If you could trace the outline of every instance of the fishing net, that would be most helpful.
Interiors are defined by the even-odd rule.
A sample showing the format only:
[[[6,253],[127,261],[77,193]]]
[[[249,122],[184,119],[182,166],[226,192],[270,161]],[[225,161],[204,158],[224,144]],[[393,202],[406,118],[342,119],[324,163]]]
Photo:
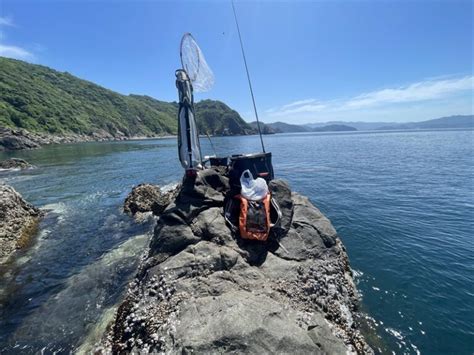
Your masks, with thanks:
[[[214,83],[214,75],[206,62],[203,54],[199,47],[190,33],[185,33],[182,39],[180,53],[182,66],[189,76],[195,91],[200,92],[204,92],[210,90]]]

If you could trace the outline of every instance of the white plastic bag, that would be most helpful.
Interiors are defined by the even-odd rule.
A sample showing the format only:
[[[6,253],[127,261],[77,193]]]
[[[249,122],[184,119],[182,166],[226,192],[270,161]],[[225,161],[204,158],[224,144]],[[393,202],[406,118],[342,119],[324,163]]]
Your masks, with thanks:
[[[262,200],[268,193],[268,186],[265,180],[262,178],[253,179],[252,173],[248,170],[245,170],[242,174],[240,178],[241,186],[241,195],[248,200],[254,200],[252,201]]]

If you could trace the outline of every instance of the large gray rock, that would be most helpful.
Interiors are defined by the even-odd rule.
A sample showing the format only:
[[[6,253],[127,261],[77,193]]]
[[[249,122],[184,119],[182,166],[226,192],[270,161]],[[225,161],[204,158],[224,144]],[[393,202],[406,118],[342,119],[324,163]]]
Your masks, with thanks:
[[[32,168],[33,166],[26,161],[22,159],[16,158],[12,158],[2,161],[0,161],[0,169],[21,169]]]
[[[5,185],[0,185],[0,264],[5,262],[14,251],[28,244],[31,237],[35,234],[38,221],[42,215],[41,211],[24,200],[12,187]]]
[[[120,352],[142,351],[146,352],[215,354],[220,353],[312,353],[341,354],[350,352],[367,353],[372,352],[361,335],[353,318],[358,302],[357,292],[353,282],[346,253],[332,225],[305,197],[292,193],[287,184],[278,180],[271,182],[270,189],[279,202],[282,210],[282,222],[265,243],[242,240],[227,227],[223,215],[224,199],[229,190],[227,178],[212,168],[199,173],[196,179],[185,181],[175,201],[168,206],[158,220],[148,255],[130,286],[125,300],[118,309],[116,319],[108,336],[105,349]]]
[[[0,150],[12,150],[31,149],[40,147],[40,144],[29,137],[25,135],[19,133],[15,133],[15,131],[0,131]]]

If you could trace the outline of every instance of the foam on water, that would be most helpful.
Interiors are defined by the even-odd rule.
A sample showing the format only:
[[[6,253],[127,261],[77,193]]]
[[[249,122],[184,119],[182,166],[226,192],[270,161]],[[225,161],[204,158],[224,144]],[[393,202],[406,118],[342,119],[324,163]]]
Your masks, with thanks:
[[[64,283],[64,288],[52,298],[37,309],[27,318],[23,320],[22,324],[15,332],[11,339],[22,339],[14,346],[26,346],[44,344],[47,351],[53,351],[61,348],[66,349],[71,340],[77,338],[77,334],[87,333],[86,339],[96,339],[96,333],[100,331],[97,327],[98,320],[102,330],[104,325],[99,322],[102,313],[114,308],[118,299],[125,289],[126,279],[122,279],[124,274],[129,274],[137,265],[138,260],[150,238],[150,234],[143,234],[132,237],[94,262],[70,277]],[[52,338],[51,334],[56,334]]]
[[[56,202],[58,203],[53,203],[42,206],[41,209],[42,210],[47,213],[50,214],[56,215],[57,219],[59,223],[64,221],[68,216],[71,212],[71,208],[66,203],[62,202]]]

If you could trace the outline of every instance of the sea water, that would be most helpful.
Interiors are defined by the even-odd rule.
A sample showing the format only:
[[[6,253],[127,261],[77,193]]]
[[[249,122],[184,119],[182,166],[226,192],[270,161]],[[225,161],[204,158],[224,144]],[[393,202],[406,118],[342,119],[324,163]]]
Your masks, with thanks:
[[[367,333],[374,348],[385,353],[472,354],[474,350],[474,166],[473,131],[402,131],[384,132],[279,134],[264,137],[266,151],[272,152],[276,178],[286,179],[294,190],[304,194],[331,219],[348,251],[355,278],[362,297],[362,315],[373,330]],[[0,172],[0,180],[15,187],[28,201],[50,212],[42,222],[35,242],[29,249],[19,252],[14,261],[0,268],[0,349],[7,352],[30,353],[44,350],[55,351],[86,350],[97,341],[128,283],[150,238],[153,225],[152,220],[138,225],[120,211],[123,200],[134,185],[145,182],[166,185],[177,183],[182,177],[175,138],[157,140],[59,145],[35,150],[0,154],[0,160],[12,156],[22,158],[37,166],[34,170]],[[213,137],[213,144],[219,156],[262,151],[258,136]],[[203,155],[213,154],[210,144],[202,138]]]

